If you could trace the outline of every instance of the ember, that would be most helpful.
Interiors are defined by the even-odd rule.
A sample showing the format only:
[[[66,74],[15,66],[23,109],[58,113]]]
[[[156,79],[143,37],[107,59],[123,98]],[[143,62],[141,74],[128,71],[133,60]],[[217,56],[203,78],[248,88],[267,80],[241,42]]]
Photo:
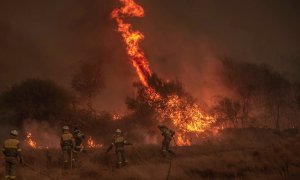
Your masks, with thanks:
[[[202,112],[198,105],[193,102],[189,102],[186,98],[175,95],[162,96],[155,88],[150,85],[149,80],[153,75],[144,52],[140,46],[140,42],[144,39],[144,35],[139,31],[132,30],[132,25],[124,22],[124,16],[133,17],[144,17],[144,9],[139,5],[134,2],[134,0],[119,0],[123,5],[123,7],[115,9],[112,13],[112,18],[114,18],[118,25],[118,30],[122,36],[127,48],[127,54],[129,57],[131,63],[135,69],[141,83],[145,88],[149,105],[156,109],[158,117],[161,121],[167,120],[177,129],[176,143],[179,145],[191,145],[191,142],[188,137],[188,133],[198,134],[203,132],[208,129],[215,120],[214,118]]]
[[[113,114],[112,116],[113,120],[119,120],[123,117],[121,115],[117,114]]]

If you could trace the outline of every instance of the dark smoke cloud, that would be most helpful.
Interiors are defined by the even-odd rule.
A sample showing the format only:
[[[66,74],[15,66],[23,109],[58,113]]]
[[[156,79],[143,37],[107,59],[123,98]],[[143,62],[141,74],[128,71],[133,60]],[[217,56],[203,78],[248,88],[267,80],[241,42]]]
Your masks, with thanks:
[[[199,99],[210,100],[213,95],[226,91],[219,86],[218,79],[215,75],[215,68],[219,67],[218,58],[224,56],[230,56],[239,61],[246,61],[256,63],[268,63],[295,80],[300,79],[298,68],[300,57],[300,36],[299,11],[300,5],[297,0],[285,1],[275,0],[271,1],[249,0],[244,1],[232,0],[223,1],[197,0],[174,0],[154,1],[138,0],[145,7],[146,15],[145,19],[133,19],[134,28],[142,31],[146,38],[143,45],[153,70],[161,77],[168,79],[173,79],[177,78],[182,81],[185,88]],[[115,24],[109,17],[111,10],[119,3],[109,0],[93,0],[89,1],[71,0],[61,1],[57,0],[45,1],[31,0],[27,1],[0,1],[0,91],[15,83],[31,77],[52,79],[69,88],[72,76],[79,67],[81,61],[103,61],[103,70],[106,81],[106,88],[103,92],[95,101],[95,105],[100,109],[125,109],[124,100],[126,96],[135,93],[131,83],[137,80],[134,71],[128,62],[125,52],[125,48],[119,35],[115,30]]]

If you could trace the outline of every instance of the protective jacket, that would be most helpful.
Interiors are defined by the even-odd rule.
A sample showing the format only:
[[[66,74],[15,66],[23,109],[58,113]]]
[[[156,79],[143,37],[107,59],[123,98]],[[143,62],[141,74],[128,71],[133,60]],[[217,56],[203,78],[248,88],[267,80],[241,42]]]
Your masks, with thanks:
[[[61,147],[63,150],[66,149],[73,149],[75,145],[75,141],[73,136],[72,134],[68,132],[64,132],[61,137],[61,141],[60,143]]]

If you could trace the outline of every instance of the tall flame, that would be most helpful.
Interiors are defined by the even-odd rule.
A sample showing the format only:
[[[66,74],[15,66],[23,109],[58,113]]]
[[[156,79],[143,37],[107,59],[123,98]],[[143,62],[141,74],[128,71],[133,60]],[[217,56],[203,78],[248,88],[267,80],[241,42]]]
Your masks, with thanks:
[[[118,26],[118,31],[121,33],[125,43],[127,46],[127,53],[131,61],[131,62],[135,69],[142,84],[147,87],[149,86],[147,80],[152,74],[151,70],[150,70],[148,61],[143,51],[140,47],[140,41],[144,39],[144,35],[141,32],[133,30],[131,24],[127,23],[125,23],[122,17],[124,16],[137,17],[143,17],[144,15],[144,9],[139,5],[134,2],[134,0],[121,0],[119,1],[125,5],[119,9],[115,9],[112,13],[112,18],[116,19]]]
[[[123,5],[122,7],[114,10],[111,14],[112,18],[116,20],[118,26],[118,30],[121,34],[126,45],[127,53],[132,64],[135,69],[140,81],[147,90],[148,100],[149,104],[159,104],[155,102],[162,102],[164,105],[156,107],[156,111],[157,111],[161,119],[170,119],[172,123],[176,128],[177,132],[177,141],[176,139],[178,145],[191,145],[191,143],[187,136],[188,133],[193,133],[197,134],[202,132],[209,127],[211,123],[215,121],[214,118],[204,114],[197,105],[193,103],[189,103],[185,100],[176,95],[171,95],[167,97],[162,97],[154,88],[149,85],[149,79],[153,74],[149,66],[149,62],[140,46],[140,42],[144,39],[144,35],[140,31],[136,31],[132,29],[132,25],[125,22],[123,18],[126,16],[131,17],[144,17],[144,9],[140,5],[136,4],[134,0],[119,0]]]

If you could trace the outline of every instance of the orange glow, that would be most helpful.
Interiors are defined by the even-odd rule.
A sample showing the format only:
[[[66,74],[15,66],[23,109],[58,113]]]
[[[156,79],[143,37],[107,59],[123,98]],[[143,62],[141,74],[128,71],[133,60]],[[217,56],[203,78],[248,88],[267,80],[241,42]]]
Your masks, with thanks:
[[[113,114],[112,117],[113,120],[116,121],[120,120],[122,117],[121,115],[117,114]]]
[[[209,126],[216,120],[211,116],[207,115],[203,112],[202,112],[200,108],[197,104],[188,102],[187,100],[176,95],[169,96],[165,98],[163,98],[155,93],[156,94],[149,96],[148,103],[154,104],[158,102],[162,104],[162,105],[155,108],[158,113],[158,119],[171,121],[172,125],[176,128],[177,135],[175,138],[177,145],[182,146],[188,146],[192,144],[188,138],[188,134],[198,135],[211,127]]]
[[[176,144],[179,146],[190,146],[191,144],[190,140],[186,138],[181,134],[178,134],[176,140]]]
[[[93,140],[91,136],[89,136],[87,143],[87,147],[90,148],[102,148],[103,146],[103,144],[98,144]]]
[[[33,140],[32,133],[28,132],[26,134],[26,139],[25,140],[29,146],[35,149],[37,148],[37,144],[36,141]]]
[[[140,31],[136,31],[132,29],[132,25],[128,23],[125,23],[124,18],[125,16],[132,17],[144,17],[144,9],[140,5],[136,4],[134,0],[119,0],[123,6],[114,10],[111,15],[112,18],[116,20],[118,27],[118,32],[120,32],[124,41],[126,45],[127,54],[129,57],[131,63],[135,69],[141,83],[146,88],[147,98],[149,105],[154,105],[158,114],[158,118],[162,121],[168,120],[176,130],[178,134],[175,138],[176,138],[176,143],[180,146],[188,146],[192,144],[188,137],[189,132],[196,135],[203,132],[208,129],[215,120],[213,117],[207,115],[203,112],[201,110],[197,104],[190,102],[185,98],[182,98],[176,95],[171,95],[166,97],[162,97],[154,88],[149,85],[148,80],[153,74],[149,66],[148,60],[145,56],[144,52],[140,46],[140,42],[144,39],[144,35]],[[157,106],[154,104],[161,104]]]
[[[116,111],[112,111],[111,113],[111,117],[113,121],[117,121],[122,120],[125,115],[126,117],[126,113],[128,113],[123,110],[120,110],[120,109]]]
[[[127,47],[127,53],[131,62],[137,73],[139,78],[143,85],[148,87],[149,86],[147,80],[151,75],[152,73],[149,67],[149,65],[148,61],[145,56],[143,51],[140,47],[140,41],[144,39],[144,35],[141,32],[133,30],[131,24],[125,23],[123,19],[123,16],[137,17],[143,17],[144,15],[144,11],[142,7],[134,2],[134,0],[120,0],[120,2],[124,4],[124,6],[120,8],[116,9],[112,12],[112,18],[116,19],[118,26],[118,31],[120,32]]]

